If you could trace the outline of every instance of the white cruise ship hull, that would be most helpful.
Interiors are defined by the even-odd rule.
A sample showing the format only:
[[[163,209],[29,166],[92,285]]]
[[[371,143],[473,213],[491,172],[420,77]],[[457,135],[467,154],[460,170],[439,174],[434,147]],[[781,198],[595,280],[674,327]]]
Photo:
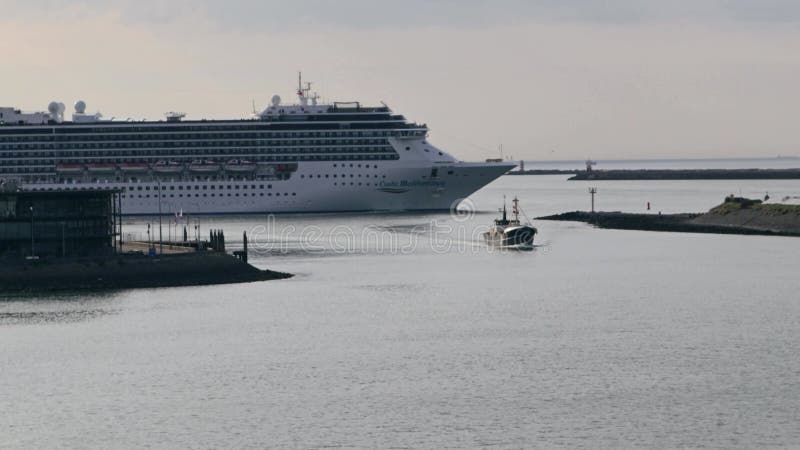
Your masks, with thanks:
[[[505,162],[465,163],[427,141],[428,126],[410,122],[386,106],[366,107],[357,102],[320,104],[301,87],[298,91],[300,104],[284,105],[276,95],[267,109],[244,120],[182,120],[183,114],[170,113],[165,121],[103,121],[100,114],[86,114],[84,102],[76,102],[72,123],[64,120],[63,106],[55,101],[48,106],[49,113],[26,114],[14,108],[0,107],[0,180],[11,180],[25,190],[90,190],[107,188],[118,190],[122,215],[187,214],[246,214],[429,210],[455,209],[460,201],[516,166]]]
[[[240,180],[184,181],[161,176],[158,181],[149,181],[121,183],[110,182],[74,184],[41,184],[25,185],[26,189],[44,190],[55,189],[91,189],[104,188],[125,190],[121,199],[123,215],[155,215],[159,213],[159,201],[162,214],[252,214],[381,211],[446,210],[456,207],[460,201],[514,167],[511,163],[471,163],[457,162],[448,164],[424,165],[402,167],[399,162],[386,162],[375,164],[358,164],[334,169],[331,163],[300,163],[298,170],[287,180]],[[436,177],[429,176],[434,166],[438,173]]]

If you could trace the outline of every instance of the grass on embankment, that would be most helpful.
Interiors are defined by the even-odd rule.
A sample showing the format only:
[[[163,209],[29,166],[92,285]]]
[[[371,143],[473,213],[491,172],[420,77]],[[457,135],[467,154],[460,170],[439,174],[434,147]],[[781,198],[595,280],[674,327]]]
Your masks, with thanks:
[[[709,210],[709,214],[720,215],[726,215],[747,209],[755,211],[764,215],[775,216],[791,214],[795,214],[800,215],[800,205],[778,204],[766,204],[754,202],[727,201]]]

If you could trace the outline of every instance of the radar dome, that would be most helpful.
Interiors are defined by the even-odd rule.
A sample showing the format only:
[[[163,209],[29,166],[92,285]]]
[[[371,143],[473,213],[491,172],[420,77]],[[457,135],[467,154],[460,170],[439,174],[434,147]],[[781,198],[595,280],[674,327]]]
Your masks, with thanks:
[[[59,113],[59,103],[55,101],[51,101],[48,106],[48,110],[51,114],[56,115]]]
[[[80,100],[75,103],[74,107],[76,112],[80,114],[86,113],[85,112],[86,108],[86,104],[84,101]]]
[[[59,102],[58,104],[58,108],[59,114],[63,114],[65,111],[65,105],[63,102]]]
[[[281,97],[278,95],[274,95],[271,100],[273,106],[277,106],[279,105],[281,101]]]

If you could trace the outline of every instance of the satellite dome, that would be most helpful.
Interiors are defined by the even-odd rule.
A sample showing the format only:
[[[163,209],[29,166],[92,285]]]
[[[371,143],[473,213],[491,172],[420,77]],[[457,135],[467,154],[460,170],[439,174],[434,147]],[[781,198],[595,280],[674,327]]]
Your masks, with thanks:
[[[65,111],[65,105],[63,102],[59,102],[58,105],[58,110],[59,114],[63,114]]]
[[[51,114],[55,115],[59,113],[59,103],[55,101],[51,101],[48,106],[48,110]]]
[[[277,106],[279,105],[281,101],[281,97],[278,95],[274,95],[271,100],[273,106]]]
[[[80,100],[75,103],[74,107],[76,112],[80,114],[86,113],[85,112],[86,108],[86,104],[84,101]]]

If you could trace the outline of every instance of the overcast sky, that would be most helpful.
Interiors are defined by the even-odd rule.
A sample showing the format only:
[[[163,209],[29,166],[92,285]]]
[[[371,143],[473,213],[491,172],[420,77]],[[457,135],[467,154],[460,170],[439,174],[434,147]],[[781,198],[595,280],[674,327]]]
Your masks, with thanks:
[[[477,160],[495,156],[498,144],[517,159],[646,158],[671,157],[730,157],[800,155],[800,2],[784,0],[609,0],[381,1],[377,0],[295,1],[164,1],[140,0],[30,1],[0,0],[0,105],[43,110],[51,99],[70,104],[80,98],[107,117],[155,119],[172,110],[186,111],[192,118],[237,118],[249,115],[253,99],[261,108],[274,93],[291,100],[299,69],[326,100],[359,100],[373,105],[383,100],[396,111],[431,127],[431,140],[461,158]]]

